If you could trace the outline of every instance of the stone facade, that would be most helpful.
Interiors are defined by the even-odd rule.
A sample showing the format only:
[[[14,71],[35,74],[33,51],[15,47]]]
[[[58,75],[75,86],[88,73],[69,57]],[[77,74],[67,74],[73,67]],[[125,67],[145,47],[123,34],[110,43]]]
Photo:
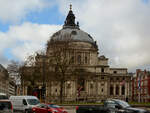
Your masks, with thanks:
[[[0,64],[0,92],[3,93],[8,94],[9,81],[8,76],[7,70]]]
[[[13,80],[9,78],[9,75],[6,69],[0,64],[0,93],[4,93],[8,95],[8,96],[15,95],[15,84]]]
[[[107,58],[103,55],[99,55],[99,51],[96,42],[89,34],[79,29],[79,23],[75,24],[75,17],[72,11],[73,10],[70,10],[65,22],[63,29],[57,32],[51,37],[50,42],[54,40],[56,40],[54,41],[60,40],[64,41],[66,37],[67,36],[71,37],[71,41],[69,42],[68,51],[66,56],[68,59],[72,59],[71,65],[73,69],[74,68],[80,70],[80,73],[76,74],[69,74],[69,71],[66,75],[63,86],[63,101],[96,101],[102,101],[108,98],[130,99],[131,97],[131,93],[130,95],[131,89],[131,83],[130,85],[131,77],[128,75],[127,68],[110,68],[108,61],[109,59]],[[46,99],[48,102],[53,101],[57,101],[59,100],[60,92],[60,81],[56,79],[52,79],[50,80],[46,79]],[[39,57],[36,62],[42,62],[46,57],[46,62],[48,62],[50,57],[51,57],[53,51],[48,44],[45,57]],[[51,76],[51,73],[47,73],[46,77],[47,76]],[[23,89],[27,89],[27,85],[26,88]],[[26,92],[28,91],[23,91]]]

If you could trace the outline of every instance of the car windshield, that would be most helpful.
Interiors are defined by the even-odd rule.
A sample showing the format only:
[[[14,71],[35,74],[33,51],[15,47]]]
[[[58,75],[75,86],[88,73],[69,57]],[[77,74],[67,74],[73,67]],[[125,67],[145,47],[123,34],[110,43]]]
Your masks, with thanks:
[[[35,99],[27,99],[28,104],[31,105],[36,105],[40,103],[39,100]]]
[[[49,104],[48,107],[56,108],[60,108],[60,106],[52,104]]]
[[[131,106],[126,102],[121,100],[120,100],[115,101],[124,108],[129,107]]]

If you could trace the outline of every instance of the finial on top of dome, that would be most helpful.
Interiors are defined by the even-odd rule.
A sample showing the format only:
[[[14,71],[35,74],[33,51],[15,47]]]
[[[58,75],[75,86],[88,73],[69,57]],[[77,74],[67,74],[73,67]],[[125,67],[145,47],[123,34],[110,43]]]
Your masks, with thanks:
[[[70,4],[70,10],[72,10],[72,4]]]
[[[73,13],[72,8],[72,4],[70,4],[70,9],[65,21],[64,24],[63,28],[69,28],[67,27],[78,28],[79,30],[79,24],[76,24],[75,21],[75,15]]]

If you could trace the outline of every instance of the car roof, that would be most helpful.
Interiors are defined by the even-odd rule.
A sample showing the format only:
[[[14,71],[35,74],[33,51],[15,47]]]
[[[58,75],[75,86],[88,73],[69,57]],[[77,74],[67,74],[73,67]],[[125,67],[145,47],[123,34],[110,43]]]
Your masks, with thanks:
[[[33,96],[10,96],[10,99],[14,98],[15,99],[37,99],[37,97]]]

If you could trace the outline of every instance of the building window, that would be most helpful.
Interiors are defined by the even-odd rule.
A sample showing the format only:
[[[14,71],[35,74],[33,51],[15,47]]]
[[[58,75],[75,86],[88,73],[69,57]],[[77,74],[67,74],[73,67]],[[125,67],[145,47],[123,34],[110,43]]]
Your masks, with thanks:
[[[111,76],[110,81],[114,81],[114,78],[112,77]]]
[[[125,77],[123,77],[123,80],[125,80]]]
[[[90,84],[90,88],[93,88],[93,84]]]
[[[85,90],[84,86],[85,88],[85,80],[83,78],[79,78],[81,79],[78,79],[78,86],[77,90],[84,91]]]
[[[101,92],[103,92],[103,88],[102,87]]]
[[[101,79],[104,80],[104,76],[102,76]]]
[[[81,55],[78,55],[77,60],[79,65],[80,63],[81,65]]]
[[[119,77],[117,77],[116,80],[119,80]]]
[[[101,85],[102,86],[104,86],[103,82]]]
[[[85,56],[85,64],[87,64],[87,56]]]
[[[114,71],[114,74],[118,73],[116,72],[118,71]]]
[[[116,89],[116,95],[119,95],[119,86],[117,84]]]
[[[55,68],[55,72],[59,72],[57,71],[59,70],[57,66]]]
[[[101,68],[101,72],[104,73],[104,68]]]
[[[122,95],[125,95],[125,86],[123,84],[122,89]]]
[[[72,56],[71,59],[71,64],[74,64],[74,56]]]
[[[113,86],[110,86],[110,95],[113,95]]]

